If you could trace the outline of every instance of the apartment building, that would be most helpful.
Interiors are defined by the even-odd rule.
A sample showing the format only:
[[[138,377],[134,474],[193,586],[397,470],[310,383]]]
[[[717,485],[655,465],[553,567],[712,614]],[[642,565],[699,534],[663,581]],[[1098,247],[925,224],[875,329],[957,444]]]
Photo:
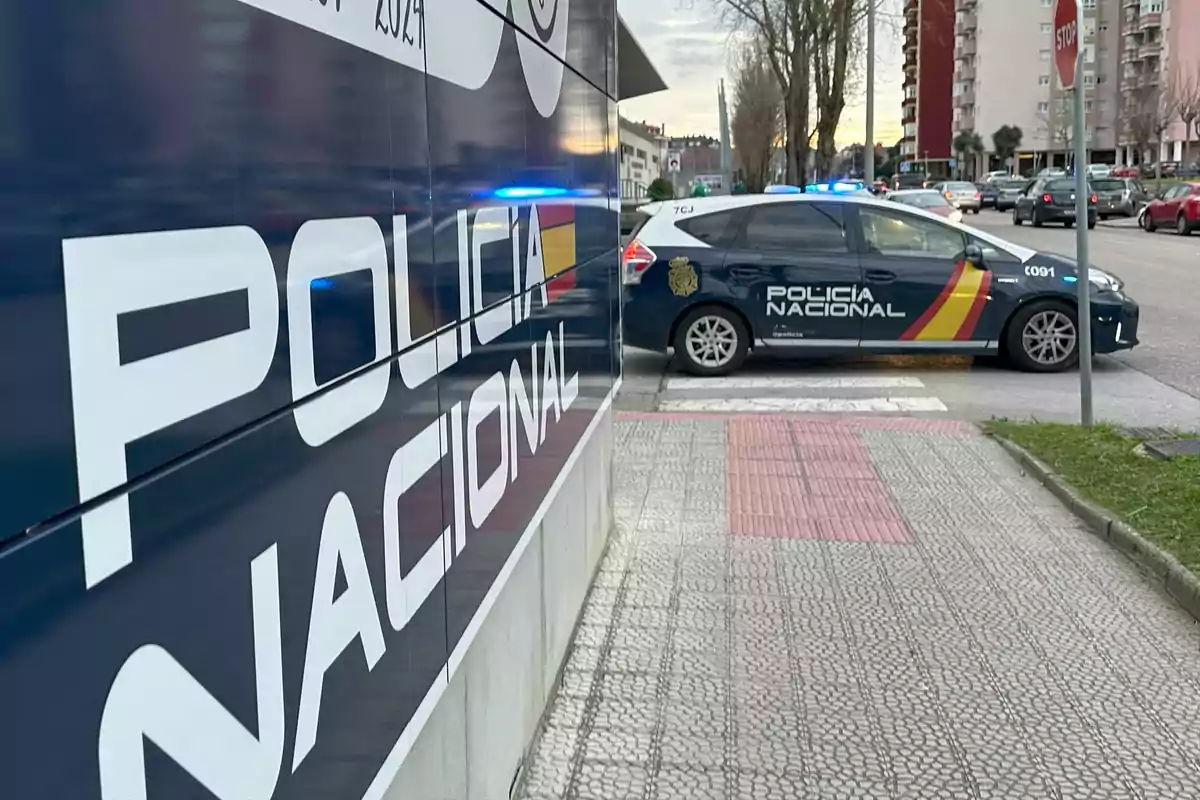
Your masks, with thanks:
[[[1129,164],[1184,160],[1185,141],[1195,139],[1175,114],[1171,114],[1161,150],[1155,154],[1157,143],[1146,142],[1146,111],[1152,117],[1162,111],[1171,111],[1172,101],[1191,91],[1200,92],[1200,0],[1121,0],[1122,10],[1121,101],[1124,123],[1120,132],[1118,162]],[[1200,148],[1194,143],[1190,150],[1192,160],[1200,156]],[[1151,145],[1145,153],[1139,153],[1139,138]]]
[[[953,81],[954,51],[953,47],[955,18],[954,0],[905,0],[905,50],[902,112],[903,136],[901,143],[902,160],[919,163],[917,170],[936,175],[948,175],[950,169],[952,130],[952,114],[951,91]]]
[[[994,157],[993,133],[1005,124],[1019,127],[1024,135],[1014,168],[1025,171],[1066,164],[1074,142],[1071,93],[1064,91],[1057,78],[1053,58],[1053,0],[955,0],[954,80],[952,89],[954,134],[964,132],[978,134],[986,151],[973,157],[972,171],[978,175],[990,168],[1004,168]],[[1121,126],[1119,81],[1122,49],[1122,4],[1134,0],[1084,0],[1084,16],[1080,26],[1080,45],[1084,52],[1084,68],[1079,80],[1085,93],[1086,133],[1091,162],[1115,163]]]

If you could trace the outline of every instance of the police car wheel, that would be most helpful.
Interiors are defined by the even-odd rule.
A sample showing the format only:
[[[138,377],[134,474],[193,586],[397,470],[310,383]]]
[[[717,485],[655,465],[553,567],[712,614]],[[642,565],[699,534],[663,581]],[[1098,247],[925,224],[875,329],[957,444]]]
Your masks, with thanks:
[[[1075,310],[1067,304],[1055,301],[1044,301],[1033,303],[1017,312],[1009,324],[1005,341],[1006,353],[1011,363],[1019,369],[1031,372],[1060,372],[1072,367],[1078,362],[1078,343],[1077,318]]]
[[[708,377],[728,374],[736,370],[745,359],[749,348],[749,333],[745,325],[736,313],[719,306],[705,306],[690,311],[677,328],[674,345],[674,352],[683,370],[695,375]]]

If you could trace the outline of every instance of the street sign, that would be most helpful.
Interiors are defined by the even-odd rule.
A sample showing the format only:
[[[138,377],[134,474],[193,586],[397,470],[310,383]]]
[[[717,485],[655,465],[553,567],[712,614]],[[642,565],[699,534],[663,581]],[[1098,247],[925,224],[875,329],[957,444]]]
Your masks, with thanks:
[[[956,159],[952,158],[951,158],[949,159],[948,160],[948,167],[952,169],[956,167]]]
[[[1053,27],[1054,61],[1063,89],[1073,89],[1076,76],[1076,64],[1078,52],[1078,30],[1079,12],[1076,0],[1055,0],[1053,11]]]
[[[904,161],[899,164],[901,174],[902,173],[908,173],[911,168],[911,162],[907,161]]]
[[[666,159],[667,171],[673,173],[679,173],[681,166],[681,154],[677,151],[668,151]]]

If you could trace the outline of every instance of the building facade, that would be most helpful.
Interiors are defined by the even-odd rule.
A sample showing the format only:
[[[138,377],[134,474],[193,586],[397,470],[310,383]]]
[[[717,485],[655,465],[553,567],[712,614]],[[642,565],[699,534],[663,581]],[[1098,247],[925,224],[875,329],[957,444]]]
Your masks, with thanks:
[[[975,173],[1002,167],[994,158],[993,132],[1006,124],[1020,127],[1023,137],[1014,168],[1026,172],[1047,166],[1066,164],[1073,146],[1072,94],[1064,91],[1057,77],[1053,57],[1053,0],[955,0],[955,77],[953,88],[953,132],[978,134],[985,150],[973,156]],[[1084,53],[1084,69],[1078,80],[1085,94],[1086,134],[1092,162],[1115,162],[1120,126],[1121,0],[1083,0],[1084,16],[1080,25],[1080,45]]]
[[[1121,34],[1122,40],[1120,97],[1123,115],[1118,161],[1125,163],[1179,162],[1185,158],[1185,142],[1191,141],[1190,155],[1194,161],[1198,156],[1195,134],[1179,118],[1177,105],[1185,96],[1200,92],[1200,3],[1195,0],[1121,0]],[[1154,118],[1162,114],[1167,124],[1161,149],[1157,152]]]
[[[948,174],[952,139],[952,86],[954,78],[954,35],[955,19],[954,0],[905,0],[904,49],[905,53],[902,110],[903,136],[901,142],[901,159],[921,164],[915,169],[933,174]]]
[[[635,122],[620,116],[619,122],[620,176],[620,195],[623,200],[641,201],[645,198],[649,184],[663,175],[666,161],[667,139],[664,133],[665,126],[655,126],[642,122]]]

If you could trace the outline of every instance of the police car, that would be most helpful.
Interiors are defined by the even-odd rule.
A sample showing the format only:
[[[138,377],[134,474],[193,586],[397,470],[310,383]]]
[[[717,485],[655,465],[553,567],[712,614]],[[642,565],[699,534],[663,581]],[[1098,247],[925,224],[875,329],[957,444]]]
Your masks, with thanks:
[[[1077,364],[1077,265],[1073,259],[1028,249],[922,210],[861,195],[820,192],[725,196],[650,203],[639,208],[646,216],[623,252],[625,345],[665,352],[672,350],[684,371],[703,376],[725,375],[738,369],[751,349],[797,355],[870,354],[926,354],[1001,355],[1017,369],[1035,372],[1059,372]],[[1138,305],[1124,294],[1122,281],[1110,274],[1091,268],[1092,339],[1095,353],[1107,353],[1137,346]]]

